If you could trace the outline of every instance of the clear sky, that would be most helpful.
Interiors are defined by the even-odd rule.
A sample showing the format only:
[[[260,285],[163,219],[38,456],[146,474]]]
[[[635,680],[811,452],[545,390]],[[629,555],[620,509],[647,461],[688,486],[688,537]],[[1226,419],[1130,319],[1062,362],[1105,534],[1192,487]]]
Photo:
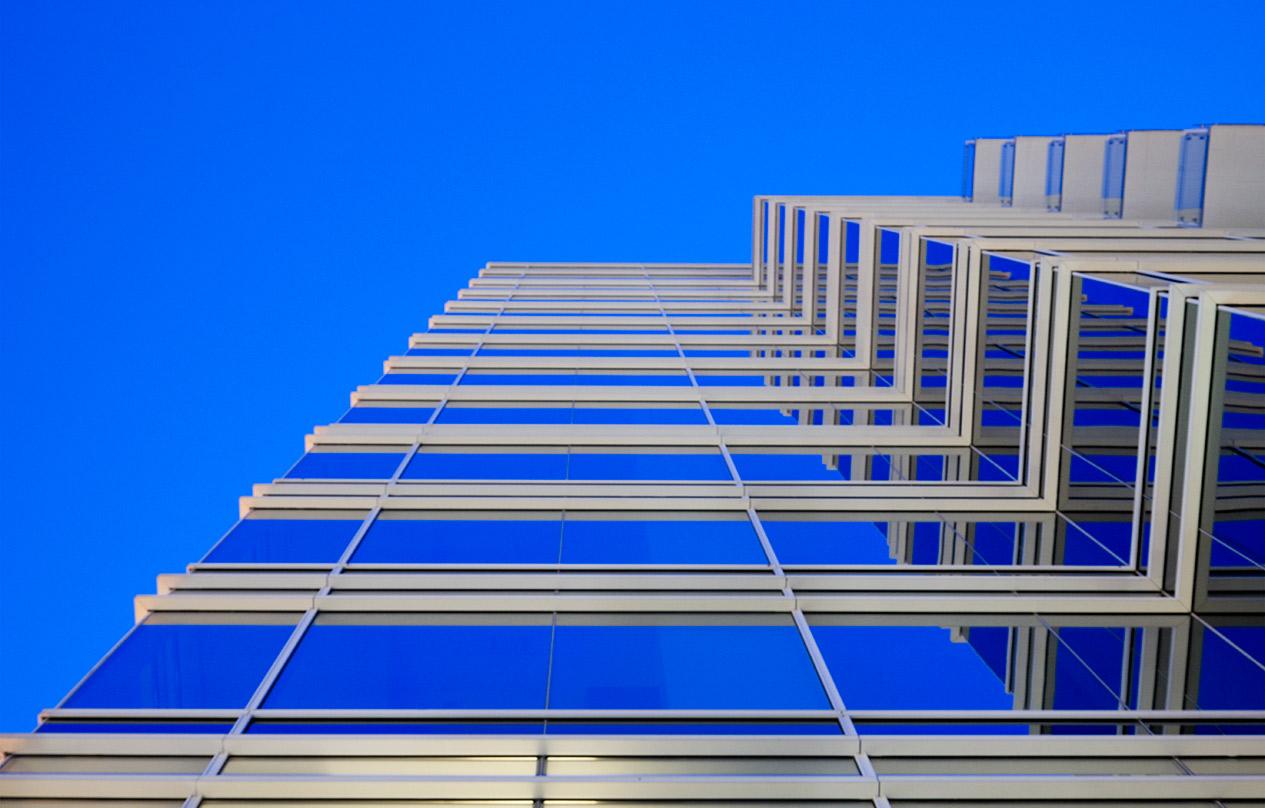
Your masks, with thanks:
[[[957,193],[964,137],[1265,121],[1261,2],[1056,3],[951,3],[621,2],[550,3],[0,2],[0,461],[4,515],[0,548],[0,730],[28,730],[38,709],[53,705],[132,622],[132,595],[153,592],[155,574],[183,570],[232,523],[251,484],[278,476],[301,453],[303,434],[340,416],[353,386],[372,381],[390,355],[487,260],[746,260],[753,193]]]

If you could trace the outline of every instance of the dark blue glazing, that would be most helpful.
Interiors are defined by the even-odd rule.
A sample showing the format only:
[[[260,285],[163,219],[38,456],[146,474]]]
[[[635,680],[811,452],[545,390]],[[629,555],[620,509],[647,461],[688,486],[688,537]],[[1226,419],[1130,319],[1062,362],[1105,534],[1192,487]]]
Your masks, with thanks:
[[[828,709],[830,705],[795,626],[559,626],[556,632],[550,699],[552,709]]]
[[[207,563],[333,563],[338,561],[351,539],[362,524],[361,520],[303,520],[281,519],[247,519],[236,525],[203,561]]]
[[[286,625],[140,625],[65,702],[65,707],[120,708],[241,708],[245,706],[294,628]]]
[[[772,521],[765,519],[762,524],[780,564],[888,564],[895,563],[889,551],[887,538],[879,526],[871,522]]]
[[[560,521],[538,520],[426,520],[380,519],[371,526],[351,559],[354,564],[417,564],[460,563],[549,564],[557,562],[562,529]]]
[[[397,709],[416,708],[543,708],[549,657],[550,626],[420,625],[317,625],[311,625],[264,703],[267,708]]]
[[[969,644],[952,641],[949,629],[932,626],[814,626],[812,632],[845,704],[851,709],[1012,709],[1014,699],[1005,692],[1003,683]]]
[[[745,520],[739,521],[653,521],[631,520],[607,521],[568,520],[563,524],[562,563],[577,564],[765,564],[767,560],[751,524]]]
[[[433,412],[433,408],[393,407],[353,407],[340,419],[340,423],[389,423],[424,424],[428,422]]]
[[[295,479],[389,479],[404,458],[403,454],[385,453],[320,452],[307,454],[284,476]]]

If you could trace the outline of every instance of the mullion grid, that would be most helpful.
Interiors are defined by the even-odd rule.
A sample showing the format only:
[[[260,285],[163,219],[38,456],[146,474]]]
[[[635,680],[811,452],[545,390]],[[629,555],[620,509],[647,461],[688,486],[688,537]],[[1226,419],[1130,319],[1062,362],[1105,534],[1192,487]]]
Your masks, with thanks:
[[[850,735],[855,733],[849,712],[844,705],[819,653],[815,653],[815,644],[803,612],[797,605],[793,612],[796,625],[813,658],[815,668],[830,697],[832,708],[844,731]],[[301,637],[316,615],[315,606],[306,612],[292,634],[286,646],[270,668],[269,674],[261,684],[247,709],[241,712],[231,734],[239,734],[261,702],[272,682]],[[330,592],[333,576],[341,574],[345,570],[348,561],[371,523],[380,514],[380,508],[374,508],[365,519],[337,564],[326,576],[326,583],[319,594],[326,595]],[[748,514],[765,550],[770,569],[779,575],[784,575],[781,565],[765,533],[757,509],[750,507]],[[388,490],[393,486],[408,461],[417,450],[420,443],[415,441],[388,483]],[[674,346],[685,364],[692,386],[698,386],[696,378],[679,340],[674,339]],[[728,446],[720,439],[719,448],[725,454],[736,484],[743,485],[728,455]],[[1046,631],[1055,635],[1056,642],[1063,642],[1055,628],[1047,622],[1042,615],[1034,614],[1035,618],[1044,624]],[[788,579],[783,592],[784,596],[798,599]],[[714,423],[708,404],[704,399],[701,403],[709,422]],[[442,407],[441,403],[430,416],[432,424]],[[662,317],[667,315],[656,295]],[[668,331],[675,336],[675,332],[669,323]],[[873,775],[873,767],[869,766],[868,774]],[[553,620],[556,625],[557,614],[555,610]],[[477,354],[477,347],[468,356]],[[1037,664],[1038,660],[1030,660],[1030,664]],[[456,381],[466,369],[462,368]],[[490,333],[493,326],[489,326],[486,333]],[[497,318],[504,310],[503,304]],[[1198,616],[1193,617],[1203,622]],[[1138,711],[1128,711],[1134,714]]]
[[[767,545],[767,540],[762,527],[759,523],[759,517],[753,508],[751,511],[754,524],[766,547],[767,552],[772,553],[772,547]],[[828,691],[832,691],[834,695],[832,701],[837,701],[837,689],[829,679],[829,671],[819,670],[819,675],[823,675],[823,681]],[[802,611],[796,609],[797,616],[796,623],[804,633],[808,630]],[[842,703],[840,702],[834,706],[840,711],[841,721],[845,721],[850,728],[850,722],[843,711]],[[719,443],[721,451],[725,454],[732,470],[732,460],[728,458],[728,447],[722,439]],[[780,570],[780,566],[777,562],[775,556],[771,556],[771,563],[775,570]],[[784,591],[789,597],[794,597],[794,593],[790,589],[789,584]],[[737,475],[736,470],[733,470],[735,479],[735,483],[741,485],[741,481]],[[678,341],[678,351],[684,360],[684,352],[680,350]],[[811,634],[807,639],[811,642]],[[692,378],[692,369],[689,371]],[[412,451],[417,451],[415,446]],[[398,478],[398,470],[396,475]],[[671,325],[668,329],[671,330]]]

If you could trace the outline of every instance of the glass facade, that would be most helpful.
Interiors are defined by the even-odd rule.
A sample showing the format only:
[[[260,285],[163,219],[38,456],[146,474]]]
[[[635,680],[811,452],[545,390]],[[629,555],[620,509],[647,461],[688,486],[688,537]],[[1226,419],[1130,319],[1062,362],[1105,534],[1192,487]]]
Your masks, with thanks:
[[[1260,239],[941,198],[767,197],[756,197],[751,264],[487,264],[444,312],[431,317],[335,422],[314,430],[294,465],[241,499],[241,518],[195,563],[136,600],[137,624],[30,733],[5,739],[0,798],[18,805],[288,805],[741,805],[992,806],[1042,804],[1249,805],[1265,785],[1265,514],[1265,248]],[[1002,197],[1028,174],[1010,149]],[[968,174],[987,149],[970,143]]]

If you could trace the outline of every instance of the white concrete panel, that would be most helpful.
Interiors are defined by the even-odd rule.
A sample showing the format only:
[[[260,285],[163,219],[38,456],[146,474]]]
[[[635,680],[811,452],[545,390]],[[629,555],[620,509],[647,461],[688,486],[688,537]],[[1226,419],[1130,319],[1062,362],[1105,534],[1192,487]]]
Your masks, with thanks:
[[[1066,135],[1065,140],[1061,211],[1076,213],[1099,213],[1103,210],[1102,189],[1102,178],[1104,165],[1104,149],[1108,135]]]
[[[1130,219],[1173,220],[1180,142],[1183,133],[1179,130],[1136,130],[1128,132],[1128,140],[1122,217]]]
[[[1265,125],[1218,125],[1210,128],[1207,170],[1205,181],[1203,227],[1265,227]]]

